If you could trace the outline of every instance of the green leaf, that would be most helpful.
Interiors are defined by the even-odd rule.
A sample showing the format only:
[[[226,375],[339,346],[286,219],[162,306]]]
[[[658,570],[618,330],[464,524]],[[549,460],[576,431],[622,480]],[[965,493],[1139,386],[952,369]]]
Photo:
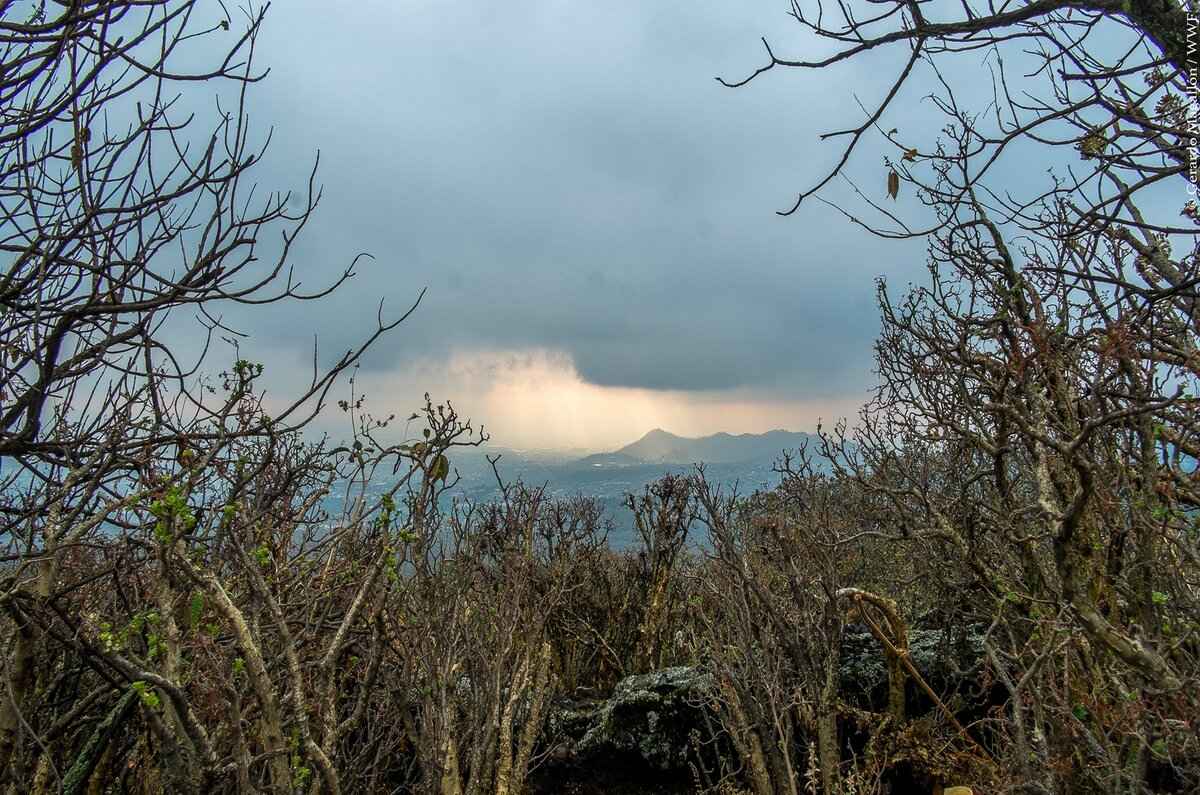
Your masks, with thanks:
[[[190,626],[193,629],[198,626],[202,617],[204,609],[204,598],[202,593],[198,592],[193,595],[190,604],[190,614],[189,612]]]
[[[435,460],[430,472],[431,479],[445,481],[449,473],[449,462],[445,455],[439,454]]]
[[[145,706],[152,709],[157,708],[162,704],[157,694],[145,681],[138,680],[131,683],[131,687]]]

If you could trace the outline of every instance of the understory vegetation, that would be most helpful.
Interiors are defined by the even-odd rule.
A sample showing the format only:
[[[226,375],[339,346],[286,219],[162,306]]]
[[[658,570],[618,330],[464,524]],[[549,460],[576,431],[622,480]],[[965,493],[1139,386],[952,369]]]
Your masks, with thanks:
[[[880,282],[879,387],[856,421],[822,428],[813,446],[780,457],[776,488],[745,495],[695,472],[665,477],[628,499],[639,541],[630,551],[608,547],[609,519],[591,498],[553,499],[539,485],[502,481],[502,498],[482,504],[450,499],[456,453],[487,438],[448,402],[429,399],[401,425],[353,392],[352,369],[371,345],[413,313],[385,314],[359,348],[314,363],[311,379],[285,401],[265,395],[271,372],[236,351],[215,367],[231,306],[320,299],[354,273],[356,259],[334,283],[303,292],[290,271],[293,244],[320,198],[311,177],[304,195],[253,192],[246,178],[265,147],[246,127],[261,9],[164,0],[0,3],[0,461],[0,788],[7,792],[119,793],[330,792],[520,793],[561,758],[556,713],[563,701],[603,696],[628,675],[687,665],[707,676],[695,738],[695,789],[768,793],[880,793],[908,781],[994,793],[1193,792],[1200,788],[1200,271],[1183,7],[1170,0],[1112,4],[1041,0],[997,8],[879,2],[856,18],[845,5],[817,16],[794,6],[795,21],[842,52],[811,64],[775,56],[760,70],[825,68],[877,48],[906,48],[895,87],[848,138],[847,158],[868,133],[886,143],[886,199],[864,200],[886,225],[847,215],[880,234],[928,241],[929,278],[900,296]],[[946,125],[934,140],[903,141],[880,120],[919,64]],[[1069,156],[1024,199],[988,183],[1013,144]],[[848,693],[839,676],[850,631],[866,631],[888,677],[881,694]],[[961,107],[943,66],[990,52],[987,112]],[[948,677],[919,669],[909,646],[916,630],[941,630]],[[183,84],[212,85],[220,98],[210,126],[174,98]],[[319,411],[343,413],[353,432],[344,444],[305,431]],[[1000,52],[1018,51],[1041,94],[1011,90]],[[220,41],[229,54],[191,73],[193,40]],[[179,332],[180,314],[195,315],[207,342]],[[347,510],[333,517],[322,508],[337,490]],[[899,220],[901,196],[925,225]],[[959,656],[968,635],[982,656]]]

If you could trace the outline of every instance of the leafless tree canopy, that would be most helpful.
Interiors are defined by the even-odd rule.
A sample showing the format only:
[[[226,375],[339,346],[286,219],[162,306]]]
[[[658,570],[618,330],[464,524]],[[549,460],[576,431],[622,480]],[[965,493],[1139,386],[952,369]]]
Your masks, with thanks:
[[[990,669],[1010,695],[1004,730],[1013,742],[1014,786],[1051,793],[1064,782],[1054,771],[1069,763],[1078,791],[1144,791],[1148,767],[1196,741],[1190,728],[1198,666],[1197,423],[1198,254],[1196,184],[1189,151],[1197,120],[1189,101],[1188,7],[1175,2],[1082,3],[1053,1],[1005,4],[945,3],[793,4],[793,20],[834,51],[821,61],[784,58],[767,46],[768,63],[736,86],[778,69],[823,69],[881,48],[900,49],[906,62],[882,98],[865,107],[862,125],[825,136],[845,146],[837,167],[800,194],[792,213],[827,186],[875,139],[890,145],[877,191],[861,187],[862,208],[842,208],[849,220],[883,236],[927,239],[930,281],[897,298],[881,280],[878,293],[885,327],[876,349],[881,385],[853,440],[837,432],[843,472],[888,509],[886,533],[918,541],[943,566],[950,585],[972,591],[974,620],[987,624]],[[945,123],[936,140],[908,141],[888,120],[919,84]],[[915,196],[924,211],[890,206],[899,195]],[[974,71],[971,96],[960,76]]]

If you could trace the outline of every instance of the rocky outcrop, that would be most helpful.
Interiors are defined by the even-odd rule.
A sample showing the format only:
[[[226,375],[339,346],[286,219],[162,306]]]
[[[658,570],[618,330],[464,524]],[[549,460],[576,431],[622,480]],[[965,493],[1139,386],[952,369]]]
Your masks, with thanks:
[[[701,668],[679,667],[624,678],[606,699],[561,700],[549,716],[548,757],[532,783],[535,791],[611,792],[615,793],[692,792],[691,767],[699,748],[712,748],[702,742],[712,737],[712,717],[704,707],[713,680]],[[910,656],[916,668],[936,690],[943,691],[973,683],[983,657],[982,636],[969,632],[950,637],[937,630],[912,630],[909,635]],[[876,712],[886,707],[888,670],[877,641],[866,630],[849,629],[843,639],[840,678],[843,699]],[[909,686],[910,716],[930,709],[913,686]]]
[[[974,628],[954,633],[932,630],[913,629],[908,633],[909,657],[916,669],[935,691],[943,693],[960,688],[969,688],[974,684],[984,659],[983,638],[981,631]],[[851,626],[843,635],[840,668],[840,690],[843,700],[860,707],[880,711],[887,704],[888,670],[879,643],[867,630]],[[923,714],[932,706],[922,692],[910,681],[907,688],[908,715]]]
[[[549,717],[550,756],[533,783],[535,791],[612,792],[690,792],[689,758],[696,752],[691,735],[705,725],[704,703],[712,679],[695,667],[676,667],[622,679],[607,699],[561,701]]]

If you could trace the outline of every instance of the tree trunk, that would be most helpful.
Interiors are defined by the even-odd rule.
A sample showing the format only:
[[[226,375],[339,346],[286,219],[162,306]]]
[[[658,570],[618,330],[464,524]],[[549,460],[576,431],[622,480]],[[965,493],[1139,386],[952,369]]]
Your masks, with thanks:
[[[439,791],[440,795],[462,795],[462,787],[457,744],[451,736],[446,738],[445,747]]]
[[[837,790],[837,784],[839,779],[840,755],[837,732],[837,714],[838,682],[837,663],[835,659],[832,665],[826,666],[826,675],[816,716],[818,741],[818,758],[821,772],[822,792],[826,795],[833,795]]]
[[[34,689],[35,677],[34,654],[37,636],[28,618],[10,608],[10,613],[16,625],[16,637],[8,663],[8,681],[0,698],[0,772],[0,783],[13,784],[22,776],[21,765],[16,753],[22,731],[22,711],[29,693]]]

